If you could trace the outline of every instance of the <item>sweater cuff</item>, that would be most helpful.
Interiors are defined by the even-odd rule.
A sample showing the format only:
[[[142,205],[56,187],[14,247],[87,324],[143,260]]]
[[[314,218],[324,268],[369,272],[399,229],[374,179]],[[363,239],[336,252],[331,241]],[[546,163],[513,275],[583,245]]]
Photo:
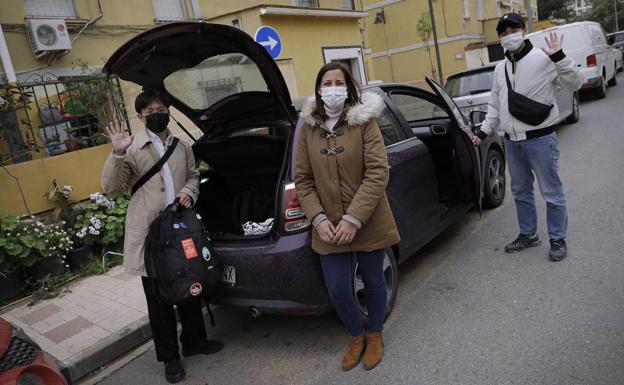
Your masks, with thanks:
[[[328,218],[324,213],[319,213],[314,217],[312,221],[312,225],[315,227],[323,221]]]
[[[550,59],[555,63],[556,63],[564,59],[566,56],[563,51],[562,49],[558,51],[549,56]]]
[[[362,228],[362,221],[361,221],[357,218],[354,216],[350,214],[346,214],[341,218],[348,222],[354,225],[358,228],[358,230]]]
[[[488,136],[484,131],[480,130],[479,129],[475,135],[481,140],[485,140]]]

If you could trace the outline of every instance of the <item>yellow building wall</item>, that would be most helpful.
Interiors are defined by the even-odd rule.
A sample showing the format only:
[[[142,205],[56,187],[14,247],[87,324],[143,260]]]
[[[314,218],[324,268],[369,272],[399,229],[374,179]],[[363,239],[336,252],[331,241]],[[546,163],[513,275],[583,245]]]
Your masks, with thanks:
[[[417,28],[418,22],[423,14],[429,14],[429,6],[427,1],[404,0],[377,8],[369,8],[379,4],[380,0],[363,0],[363,7],[369,13],[365,20],[365,45],[372,49],[376,79],[386,81],[419,83],[425,75],[431,76],[431,66],[426,48],[416,48],[423,43]],[[498,18],[503,14],[512,10],[526,14],[523,0],[507,0],[510,7],[498,6],[496,0],[483,0],[483,9],[479,10],[479,2],[475,0],[435,0],[433,5],[443,71],[444,77],[466,69],[465,50],[468,44],[483,41],[489,43],[499,41],[495,28]],[[431,54],[437,72],[437,64],[433,44],[433,35],[430,36]],[[374,24],[375,16],[382,11],[386,22]],[[532,0],[534,20],[537,16],[537,0]],[[393,52],[388,56],[388,50],[398,50],[402,52]]]
[[[241,11],[261,5],[274,6],[294,6],[294,2],[291,0],[267,0],[263,1],[253,0],[229,0],[225,1],[203,0],[199,1],[201,15],[205,18],[210,19],[233,13],[237,13]],[[343,10],[341,0],[318,0],[319,8],[324,9],[336,9]],[[355,0],[354,3],[355,9],[358,9],[359,0]]]
[[[100,171],[111,150],[110,144],[67,153],[60,155],[7,166],[6,170],[12,175],[19,178],[20,183],[29,207],[33,214],[51,209],[55,206],[47,201],[46,194],[53,188],[52,183],[54,178],[60,186],[71,185],[74,189],[71,199],[87,199],[91,193],[101,191],[100,182]],[[11,177],[3,170],[0,174],[0,211],[15,215],[22,215],[27,213],[17,184],[14,178]]]

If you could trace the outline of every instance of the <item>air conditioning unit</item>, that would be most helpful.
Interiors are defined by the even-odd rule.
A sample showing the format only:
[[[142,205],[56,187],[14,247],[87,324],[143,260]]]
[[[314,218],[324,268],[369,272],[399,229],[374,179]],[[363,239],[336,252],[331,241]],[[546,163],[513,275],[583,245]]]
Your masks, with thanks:
[[[64,19],[28,19],[26,23],[26,28],[32,50],[35,55],[40,55],[49,51],[57,51],[68,50],[72,48],[70,39]]]

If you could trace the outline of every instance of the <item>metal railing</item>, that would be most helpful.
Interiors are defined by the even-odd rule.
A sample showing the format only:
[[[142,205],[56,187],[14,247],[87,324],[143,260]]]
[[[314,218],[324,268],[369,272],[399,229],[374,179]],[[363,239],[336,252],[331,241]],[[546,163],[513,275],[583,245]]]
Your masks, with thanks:
[[[15,85],[5,84],[0,85],[0,165],[28,161],[35,157],[50,156],[107,143],[108,139],[104,132],[104,127],[109,121],[116,120],[124,121],[129,126],[119,79],[115,77],[106,77],[103,73],[85,76],[61,77],[57,78],[52,75],[41,76],[35,81],[20,83]]]

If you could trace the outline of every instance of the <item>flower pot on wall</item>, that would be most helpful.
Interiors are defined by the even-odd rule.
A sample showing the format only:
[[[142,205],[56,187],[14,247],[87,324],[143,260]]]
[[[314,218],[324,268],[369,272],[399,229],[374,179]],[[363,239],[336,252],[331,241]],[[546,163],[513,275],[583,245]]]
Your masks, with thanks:
[[[48,275],[52,277],[57,276],[64,274],[65,270],[63,263],[56,258],[51,257],[47,257],[39,260],[32,266],[26,269],[26,272],[28,276],[30,283],[34,283],[44,278]]]
[[[70,138],[72,139],[68,139],[64,140],[64,143],[67,150],[67,152],[74,151],[76,151],[80,149],[80,145],[78,140],[74,138]]]
[[[86,245],[79,248],[70,251],[67,256],[67,261],[69,265],[69,269],[72,271],[77,271],[82,267],[88,264],[94,260],[94,251],[92,246]]]
[[[22,269],[19,268],[0,276],[0,302],[4,302],[16,297],[24,291],[27,285],[27,283]]]

